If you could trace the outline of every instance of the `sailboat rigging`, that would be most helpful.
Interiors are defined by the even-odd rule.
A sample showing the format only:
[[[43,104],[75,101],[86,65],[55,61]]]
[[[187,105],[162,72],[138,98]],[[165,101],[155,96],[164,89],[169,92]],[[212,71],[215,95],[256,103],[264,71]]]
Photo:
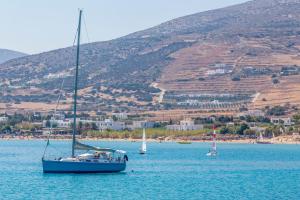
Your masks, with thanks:
[[[125,151],[121,150],[116,150],[108,148],[101,148],[83,144],[76,140],[77,126],[76,127],[77,117],[77,97],[79,68],[80,44],[81,21],[82,13],[82,9],[79,12],[79,19],[77,31],[77,41],[76,62],[74,88],[73,115],[72,147],[71,156],[66,158],[50,159],[45,159],[44,154],[42,158],[43,172],[46,173],[101,173],[118,172],[126,170],[126,162],[129,161]],[[83,150],[87,151],[87,153],[76,155],[74,150]],[[49,144],[49,139],[47,142],[47,147]]]

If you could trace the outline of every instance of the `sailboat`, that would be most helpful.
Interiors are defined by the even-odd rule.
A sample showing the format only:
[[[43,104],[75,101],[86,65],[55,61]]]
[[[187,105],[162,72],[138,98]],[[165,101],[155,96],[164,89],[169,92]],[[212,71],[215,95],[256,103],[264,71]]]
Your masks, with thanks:
[[[214,131],[212,135],[213,136],[212,139],[212,144],[211,148],[210,148],[208,153],[205,155],[210,156],[217,156],[217,152],[216,137],[216,132],[214,127]]]
[[[262,132],[260,132],[260,135],[256,142],[258,144],[272,144],[272,142],[270,141],[265,140],[263,136]]]
[[[43,171],[45,173],[110,173],[124,171],[126,168],[126,162],[129,161],[125,151],[121,150],[116,150],[108,148],[104,148],[96,147],[81,143],[76,139],[76,134],[77,130],[76,126],[77,118],[77,96],[78,76],[80,44],[81,18],[82,14],[82,9],[79,12],[79,20],[77,32],[77,43],[76,64],[75,81],[74,88],[73,117],[72,147],[71,157],[52,159],[46,159],[45,156],[46,149],[49,144],[49,137],[48,139],[42,159]],[[83,150],[87,152],[79,155],[74,154],[76,150]]]
[[[142,144],[139,151],[140,154],[145,154],[147,150],[145,149],[147,149],[146,146],[146,136],[145,127],[143,130]]]

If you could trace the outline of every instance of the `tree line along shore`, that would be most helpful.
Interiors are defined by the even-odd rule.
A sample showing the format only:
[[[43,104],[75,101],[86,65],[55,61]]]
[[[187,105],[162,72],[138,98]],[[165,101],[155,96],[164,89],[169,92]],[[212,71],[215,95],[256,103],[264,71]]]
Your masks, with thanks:
[[[155,141],[179,141],[183,140],[196,141],[210,141],[214,126],[216,128],[218,141],[228,142],[235,141],[239,142],[254,143],[263,134],[264,139],[276,143],[298,143],[300,140],[299,136],[300,124],[300,115],[296,115],[292,116],[288,125],[283,121],[280,120],[275,124],[267,117],[239,116],[241,117],[219,116],[214,116],[194,119],[196,123],[203,125],[202,130],[168,130],[166,127],[171,124],[175,124],[178,122],[174,121],[156,122],[153,128],[147,128],[147,139]],[[50,137],[53,139],[70,139],[72,128],[61,129],[54,126],[50,131],[50,127],[43,127],[41,123],[42,120],[49,120],[51,116],[43,116],[15,114],[13,115],[2,115],[1,117],[7,119],[0,121],[0,138],[5,139],[46,139],[51,131]],[[92,139],[99,140],[103,139],[114,140],[124,140],[137,141],[142,138],[142,133],[141,129],[127,130],[98,130],[93,124],[85,125],[79,124],[78,131],[78,136],[83,139]]]

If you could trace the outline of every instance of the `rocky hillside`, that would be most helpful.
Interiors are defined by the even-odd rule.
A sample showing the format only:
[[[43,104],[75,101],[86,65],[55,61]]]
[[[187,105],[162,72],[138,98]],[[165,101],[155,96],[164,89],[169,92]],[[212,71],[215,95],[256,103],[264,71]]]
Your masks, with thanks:
[[[235,109],[243,106],[252,107],[262,107],[269,105],[290,103],[299,104],[300,74],[300,0],[255,0],[246,3],[221,9],[199,13],[172,20],[155,27],[113,40],[82,45],[81,53],[80,86],[82,90],[82,99],[86,103],[85,108],[97,109],[105,107],[112,111],[114,106],[124,109],[162,109],[160,103],[166,108],[190,107],[204,109]],[[0,101],[7,102],[18,101],[54,101],[53,91],[59,88],[63,78],[65,82],[64,89],[66,102],[70,96],[71,86],[73,82],[75,51],[73,46],[44,53],[12,60],[0,65],[0,82],[2,86],[4,95]],[[27,96],[17,91],[20,87],[27,90]],[[13,95],[11,90],[16,90]]]
[[[20,52],[4,49],[0,49],[0,64],[5,62],[9,60],[21,57],[26,56],[26,54]]]

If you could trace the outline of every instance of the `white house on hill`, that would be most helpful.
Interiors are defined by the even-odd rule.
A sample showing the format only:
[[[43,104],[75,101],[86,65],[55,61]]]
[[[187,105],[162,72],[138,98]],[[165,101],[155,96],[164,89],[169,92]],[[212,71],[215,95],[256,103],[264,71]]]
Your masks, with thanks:
[[[282,124],[286,126],[290,126],[294,124],[291,119],[290,117],[272,117],[271,119],[271,123],[275,124],[276,125]]]
[[[99,131],[100,129],[101,131],[110,129],[113,130],[123,130],[126,128],[124,122],[113,121],[112,119],[105,119],[104,121],[100,121],[86,120],[77,119],[77,125],[80,121],[83,125],[88,124],[90,124],[95,123]],[[53,119],[48,121],[53,124],[55,127],[60,128],[71,128],[72,122],[73,124],[73,119],[63,119],[65,120],[57,119]],[[43,122],[43,127],[47,127],[47,122],[45,119]]]
[[[179,125],[168,125],[166,128],[169,130],[181,131],[192,130],[201,130],[203,129],[203,125],[198,125],[194,124],[194,121],[192,120],[182,120]]]
[[[1,117],[0,118],[0,123],[4,123],[8,122],[8,118],[9,117],[3,116]]]

